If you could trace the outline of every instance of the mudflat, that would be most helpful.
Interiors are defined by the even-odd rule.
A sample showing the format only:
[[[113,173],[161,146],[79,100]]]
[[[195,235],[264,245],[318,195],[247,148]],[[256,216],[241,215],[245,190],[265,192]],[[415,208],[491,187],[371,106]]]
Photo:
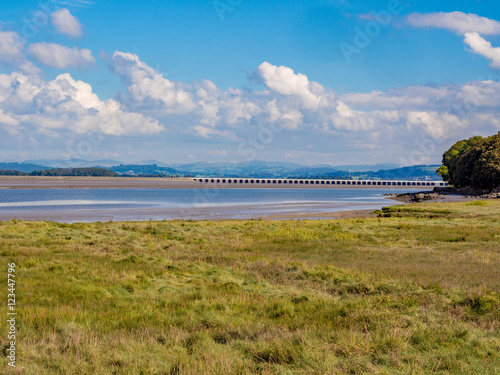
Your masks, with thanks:
[[[28,176],[0,176],[0,189],[55,189],[59,188],[70,189],[93,188],[134,189],[142,188],[147,189],[159,189],[194,188],[199,187],[197,182],[189,178],[152,178],[130,177],[62,177]]]
[[[215,189],[219,188],[230,189],[252,188],[269,189],[275,188],[284,189],[347,189],[351,188],[360,189],[377,189],[384,190],[397,188],[406,189],[412,189],[412,187],[406,186],[396,186],[358,185],[354,186],[346,185],[342,185],[302,184],[298,185],[286,184],[262,184],[240,183],[236,184],[220,183],[209,183],[199,182],[189,178],[167,178],[145,177],[56,177],[34,176],[0,176],[0,189],[52,189],[61,188],[68,189],[97,188],[104,189],[108,188],[117,189],[179,189],[200,188]]]

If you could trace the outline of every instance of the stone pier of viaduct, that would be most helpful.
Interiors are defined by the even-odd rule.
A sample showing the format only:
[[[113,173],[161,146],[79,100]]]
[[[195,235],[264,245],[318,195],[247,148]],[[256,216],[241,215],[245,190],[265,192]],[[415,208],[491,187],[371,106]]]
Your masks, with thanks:
[[[388,187],[397,188],[420,187],[444,187],[449,185],[442,181],[412,181],[390,180],[333,180],[311,179],[271,179],[249,178],[194,178],[195,181],[201,184],[216,184],[229,186],[242,185],[257,187],[314,187],[341,187],[345,188],[354,187]]]

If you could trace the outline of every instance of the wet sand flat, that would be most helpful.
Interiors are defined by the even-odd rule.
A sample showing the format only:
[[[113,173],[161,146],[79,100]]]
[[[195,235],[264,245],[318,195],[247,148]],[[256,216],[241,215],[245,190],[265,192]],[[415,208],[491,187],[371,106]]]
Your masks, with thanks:
[[[281,189],[376,189],[384,190],[397,188],[406,189],[415,189],[416,187],[405,186],[351,185],[294,184],[249,184],[209,183],[204,183],[195,181],[189,178],[164,178],[120,177],[58,177],[26,176],[0,176],[0,189],[78,189],[85,188],[116,189],[183,189],[198,188],[215,189],[219,188],[230,189],[240,188]]]
[[[297,205],[286,203],[264,204],[258,203],[250,205],[232,205],[221,207],[213,206],[209,207],[192,205],[188,205],[184,207],[147,207],[96,209],[25,210],[7,211],[0,211],[0,221],[17,220],[52,221],[72,223],[77,222],[113,221],[176,220],[230,220],[239,219],[243,220],[256,219],[284,220],[289,219],[343,219],[376,217],[376,208],[370,209],[362,208],[363,204],[349,203],[349,209],[334,203],[324,202],[320,204],[303,202]],[[451,196],[442,196],[438,199],[425,202],[425,203],[442,202],[465,202],[475,200],[472,198],[453,195]],[[405,203],[395,201],[388,197],[386,206],[401,205]]]
[[[199,184],[191,179],[154,178],[126,177],[119,177],[115,178],[111,177],[32,177],[18,176],[14,177],[8,176],[0,176],[0,189],[76,189],[89,188],[112,189],[170,189],[197,188]]]

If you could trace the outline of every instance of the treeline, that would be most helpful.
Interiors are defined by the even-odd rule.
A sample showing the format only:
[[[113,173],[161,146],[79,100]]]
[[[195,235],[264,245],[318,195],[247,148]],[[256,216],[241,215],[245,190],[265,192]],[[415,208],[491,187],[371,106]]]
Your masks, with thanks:
[[[63,176],[74,177],[81,176],[104,177],[118,177],[117,173],[107,169],[103,168],[90,167],[88,168],[59,168],[43,170],[39,170],[33,171],[29,173],[18,171],[4,170],[0,170],[0,175],[9,176]]]
[[[469,187],[485,189],[492,189],[500,187],[500,131],[498,134],[484,138],[477,135],[466,140],[462,140],[456,143],[447,151],[443,155],[442,166],[436,171],[443,179],[456,187]]]
[[[7,176],[21,176],[30,175],[27,173],[15,170],[2,170],[4,169],[0,170],[0,175]]]

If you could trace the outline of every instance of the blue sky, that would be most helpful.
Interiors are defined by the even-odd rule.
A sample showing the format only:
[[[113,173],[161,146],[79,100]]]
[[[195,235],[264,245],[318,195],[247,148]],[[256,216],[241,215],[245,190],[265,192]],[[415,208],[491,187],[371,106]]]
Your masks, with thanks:
[[[89,159],[112,158],[127,161],[155,159],[167,162],[264,160],[330,164],[391,162],[402,164],[439,163],[441,153],[458,139],[476,134],[485,135],[500,131],[498,116],[500,88],[497,84],[500,54],[500,6],[495,1],[271,1],[226,0],[216,1],[106,1],[68,0],[56,2],[27,0],[0,3],[0,160],[78,157]],[[366,46],[355,43],[361,32]],[[345,48],[356,50],[346,59]]]

